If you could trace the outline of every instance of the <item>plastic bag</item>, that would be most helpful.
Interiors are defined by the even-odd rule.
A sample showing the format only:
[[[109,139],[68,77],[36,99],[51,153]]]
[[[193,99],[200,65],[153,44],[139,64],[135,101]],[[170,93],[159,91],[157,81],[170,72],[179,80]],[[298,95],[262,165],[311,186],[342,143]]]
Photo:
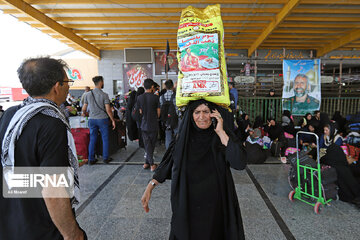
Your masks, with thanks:
[[[229,91],[227,77],[226,64],[224,50],[224,30],[220,12],[220,4],[209,6],[202,10],[190,6],[183,10],[182,12],[177,35],[178,51],[177,55],[179,66],[179,70],[176,97],[176,105],[180,107],[187,105],[189,101],[200,99],[204,99],[226,107],[230,105]]]

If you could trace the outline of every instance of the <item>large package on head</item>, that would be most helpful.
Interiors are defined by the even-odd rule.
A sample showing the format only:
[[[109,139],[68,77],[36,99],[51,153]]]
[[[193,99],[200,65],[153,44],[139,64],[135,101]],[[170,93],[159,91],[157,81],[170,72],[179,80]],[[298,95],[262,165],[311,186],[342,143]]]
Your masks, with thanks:
[[[230,106],[229,92],[227,78],[226,63],[224,53],[224,31],[220,11],[220,5],[216,4],[208,7],[202,10],[190,6],[183,10],[181,16],[177,36],[178,51],[177,56],[179,64],[179,70],[176,97],[176,105],[180,107],[187,105],[189,101],[200,99],[204,99],[218,104],[224,106]]]

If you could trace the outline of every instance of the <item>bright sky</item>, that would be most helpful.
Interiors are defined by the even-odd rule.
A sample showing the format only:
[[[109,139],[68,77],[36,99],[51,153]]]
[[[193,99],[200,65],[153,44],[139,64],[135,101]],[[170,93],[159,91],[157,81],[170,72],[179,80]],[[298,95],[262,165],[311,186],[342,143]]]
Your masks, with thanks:
[[[25,58],[41,56],[47,55],[51,55],[59,51],[70,48],[68,46],[34,28],[23,22],[18,21],[17,19],[0,11],[0,71],[1,75],[0,80],[0,87],[21,87],[21,84],[18,79],[16,72],[21,63]]]

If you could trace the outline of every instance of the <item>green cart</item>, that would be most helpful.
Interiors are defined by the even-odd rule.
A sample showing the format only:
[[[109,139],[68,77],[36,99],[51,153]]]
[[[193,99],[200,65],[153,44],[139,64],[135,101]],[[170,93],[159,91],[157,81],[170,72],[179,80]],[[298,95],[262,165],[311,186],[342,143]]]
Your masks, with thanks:
[[[321,183],[321,169],[320,160],[319,147],[317,147],[317,167],[312,167],[308,165],[304,165],[300,164],[299,155],[299,151],[297,151],[297,166],[296,164],[297,172],[297,186],[294,190],[290,191],[288,196],[290,201],[297,199],[301,201],[314,207],[314,212],[319,215],[321,208],[321,206],[329,203],[332,199],[325,200],[324,195],[324,190]],[[315,133],[300,131],[296,135],[296,146],[298,146],[299,140],[299,134],[306,134],[315,135],[316,139],[317,146],[319,146],[319,137]]]

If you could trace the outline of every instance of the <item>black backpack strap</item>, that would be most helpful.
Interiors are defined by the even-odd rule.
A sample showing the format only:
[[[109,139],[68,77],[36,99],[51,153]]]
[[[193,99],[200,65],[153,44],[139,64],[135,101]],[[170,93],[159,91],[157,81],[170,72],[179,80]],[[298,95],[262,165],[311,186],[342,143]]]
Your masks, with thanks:
[[[172,104],[174,99],[175,98],[176,94],[174,91],[171,96],[170,102],[171,100]]]

